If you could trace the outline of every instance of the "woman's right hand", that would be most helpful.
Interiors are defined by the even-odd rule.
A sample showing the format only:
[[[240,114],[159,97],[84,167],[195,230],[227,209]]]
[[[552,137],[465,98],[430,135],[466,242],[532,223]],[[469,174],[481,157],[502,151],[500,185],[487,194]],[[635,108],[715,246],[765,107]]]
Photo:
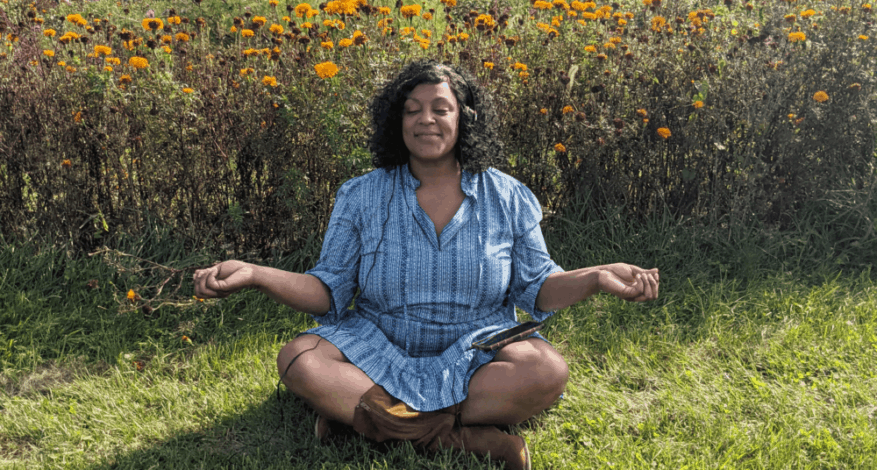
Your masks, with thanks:
[[[209,268],[195,271],[193,278],[195,294],[199,298],[222,298],[248,287],[254,287],[255,281],[255,265],[235,260],[230,260],[215,265]]]

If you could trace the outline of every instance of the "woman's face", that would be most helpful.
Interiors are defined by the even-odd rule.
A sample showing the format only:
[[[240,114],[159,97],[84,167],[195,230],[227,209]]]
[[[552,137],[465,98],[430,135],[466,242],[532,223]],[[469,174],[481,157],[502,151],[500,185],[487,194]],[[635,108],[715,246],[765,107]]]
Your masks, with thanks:
[[[419,84],[411,92],[403,105],[403,140],[411,155],[411,158],[423,160],[424,163],[441,160],[448,157],[454,158],[454,149],[458,136],[458,125],[460,113],[458,102],[447,81],[436,84]]]

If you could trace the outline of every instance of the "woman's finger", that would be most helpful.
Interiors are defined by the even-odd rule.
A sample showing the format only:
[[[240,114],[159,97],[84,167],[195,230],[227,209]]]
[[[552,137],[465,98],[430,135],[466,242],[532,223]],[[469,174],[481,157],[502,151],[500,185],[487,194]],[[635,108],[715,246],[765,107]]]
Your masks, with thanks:
[[[649,275],[645,273],[637,274],[637,280],[640,285],[641,290],[641,294],[639,297],[645,300],[651,299],[652,293],[652,286],[648,279]]]
[[[653,295],[652,299],[657,299],[659,294],[659,276],[657,272],[650,276],[650,282],[652,283],[652,287]]]
[[[206,284],[215,271],[215,268],[208,268],[208,269],[196,271],[194,276],[195,280],[195,295],[200,298],[212,298],[220,296],[220,294]]]

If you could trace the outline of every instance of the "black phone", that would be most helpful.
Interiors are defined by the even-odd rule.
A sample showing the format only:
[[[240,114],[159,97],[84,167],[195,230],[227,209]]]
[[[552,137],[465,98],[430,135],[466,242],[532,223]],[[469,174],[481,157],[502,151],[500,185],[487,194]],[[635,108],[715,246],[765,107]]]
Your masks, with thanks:
[[[529,321],[499,332],[481,341],[473,342],[471,348],[487,351],[492,351],[513,342],[520,340],[544,327],[542,322]]]

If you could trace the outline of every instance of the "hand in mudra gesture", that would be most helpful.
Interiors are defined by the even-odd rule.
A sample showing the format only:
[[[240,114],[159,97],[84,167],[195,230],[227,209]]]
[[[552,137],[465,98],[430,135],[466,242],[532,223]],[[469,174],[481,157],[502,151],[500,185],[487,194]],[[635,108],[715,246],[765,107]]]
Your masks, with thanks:
[[[197,297],[205,299],[210,298],[224,298],[231,294],[253,285],[254,279],[254,265],[234,260],[229,260],[204,269],[195,271],[193,278],[195,293]]]
[[[616,263],[600,267],[599,286],[602,291],[612,294],[624,300],[641,302],[656,299],[659,291],[659,270],[655,268],[646,270],[636,266],[623,263]]]

